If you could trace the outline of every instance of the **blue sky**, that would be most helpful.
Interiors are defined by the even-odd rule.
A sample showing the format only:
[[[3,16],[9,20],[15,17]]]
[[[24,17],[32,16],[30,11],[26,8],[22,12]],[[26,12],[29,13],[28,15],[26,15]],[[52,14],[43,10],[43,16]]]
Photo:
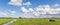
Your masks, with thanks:
[[[54,17],[59,17],[60,13],[60,0],[0,0],[0,17],[19,17],[32,18],[41,18]]]

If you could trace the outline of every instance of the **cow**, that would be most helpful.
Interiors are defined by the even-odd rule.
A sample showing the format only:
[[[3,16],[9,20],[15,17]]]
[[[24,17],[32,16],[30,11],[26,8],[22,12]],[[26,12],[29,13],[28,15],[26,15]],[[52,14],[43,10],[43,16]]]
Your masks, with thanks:
[[[55,22],[55,20],[50,19],[49,21],[51,22]]]

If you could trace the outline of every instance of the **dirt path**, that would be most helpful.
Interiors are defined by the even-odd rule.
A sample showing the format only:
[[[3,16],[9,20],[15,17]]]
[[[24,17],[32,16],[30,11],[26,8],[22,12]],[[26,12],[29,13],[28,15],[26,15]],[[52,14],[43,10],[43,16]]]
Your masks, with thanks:
[[[8,25],[12,23],[16,22],[16,19],[13,20],[2,25]]]

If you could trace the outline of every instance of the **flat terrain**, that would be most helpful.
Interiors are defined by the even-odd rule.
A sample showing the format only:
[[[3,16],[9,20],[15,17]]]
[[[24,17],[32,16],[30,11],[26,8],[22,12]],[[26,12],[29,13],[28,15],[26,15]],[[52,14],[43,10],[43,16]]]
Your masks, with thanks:
[[[9,24],[10,25],[60,25],[60,18],[24,18],[20,19],[15,19],[17,20],[13,23]],[[1,25],[4,21],[4,23],[12,20],[13,19],[0,19],[0,23]],[[52,19],[56,21],[54,22],[50,22],[49,19]]]
[[[60,19],[59,18],[56,18],[54,19],[55,20],[55,22],[49,22],[49,18],[36,18],[36,19],[17,19],[17,21],[9,25],[60,25]],[[53,19],[53,18],[52,19]]]
[[[13,19],[0,19],[0,25],[1,25],[8,22],[12,20]]]

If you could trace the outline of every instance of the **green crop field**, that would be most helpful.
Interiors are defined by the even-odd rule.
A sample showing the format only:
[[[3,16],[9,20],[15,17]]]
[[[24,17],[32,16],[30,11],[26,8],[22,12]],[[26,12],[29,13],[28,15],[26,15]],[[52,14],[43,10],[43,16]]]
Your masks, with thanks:
[[[24,18],[20,19],[15,19],[17,20],[13,23],[9,24],[10,25],[60,25],[60,18],[52,18],[50,19],[54,19],[56,21],[54,22],[50,22],[49,20],[50,18]],[[8,22],[14,19],[0,19],[0,24],[2,24],[6,22]]]

